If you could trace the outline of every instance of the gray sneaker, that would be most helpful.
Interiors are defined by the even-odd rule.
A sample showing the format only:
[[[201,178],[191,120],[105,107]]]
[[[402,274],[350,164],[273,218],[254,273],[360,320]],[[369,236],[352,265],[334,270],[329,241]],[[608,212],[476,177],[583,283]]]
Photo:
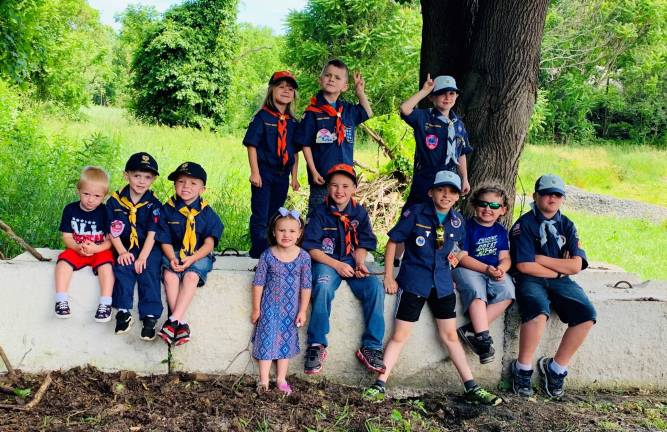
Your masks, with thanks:
[[[531,383],[532,370],[528,371],[520,370],[516,367],[517,360],[513,360],[511,364],[512,386],[514,393],[520,396],[525,397],[529,397],[533,395],[533,391]]]
[[[325,346],[319,345],[314,346],[308,346],[306,350],[305,356],[304,369],[304,373],[310,375],[318,374],[322,371],[322,366],[327,357],[327,351]]]
[[[564,380],[567,375],[567,372],[560,374],[553,372],[549,366],[553,359],[551,358],[543,357],[538,360],[538,370],[540,375],[542,386],[544,391],[550,398],[559,399],[563,397],[564,393]]]

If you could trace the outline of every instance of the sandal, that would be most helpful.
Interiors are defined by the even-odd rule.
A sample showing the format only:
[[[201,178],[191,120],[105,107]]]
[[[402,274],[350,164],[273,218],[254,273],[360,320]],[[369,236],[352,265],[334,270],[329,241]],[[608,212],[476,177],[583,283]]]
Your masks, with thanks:
[[[281,392],[286,396],[287,396],[291,395],[293,391],[292,390],[291,386],[286,382],[278,384],[277,385],[277,389]]]
[[[269,385],[268,383],[264,383],[258,382],[256,385],[256,393],[259,395],[261,395],[268,392],[269,390]]]

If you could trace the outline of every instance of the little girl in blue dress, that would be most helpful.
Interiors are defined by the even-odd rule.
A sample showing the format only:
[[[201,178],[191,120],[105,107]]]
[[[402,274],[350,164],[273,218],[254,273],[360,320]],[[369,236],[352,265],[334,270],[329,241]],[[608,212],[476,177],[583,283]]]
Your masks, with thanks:
[[[269,387],[269,375],[272,362],[276,359],[276,383],[278,390],[287,395],[291,394],[292,390],[286,379],[289,359],[297,355],[300,351],[298,328],[305,324],[307,310],[310,299],[312,282],[311,275],[311,260],[309,254],[299,246],[303,233],[303,221],[299,213],[281,207],[271,221],[268,236],[270,247],[261,254],[253,282],[251,322],[256,325],[253,340],[253,356],[259,362],[259,374],[258,391],[266,391]]]

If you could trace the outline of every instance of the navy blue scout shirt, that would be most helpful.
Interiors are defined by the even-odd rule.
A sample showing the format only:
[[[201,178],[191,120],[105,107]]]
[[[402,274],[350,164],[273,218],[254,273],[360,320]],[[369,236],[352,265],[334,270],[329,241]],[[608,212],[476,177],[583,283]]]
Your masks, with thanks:
[[[257,148],[258,161],[261,173],[262,168],[268,168],[274,170],[281,170],[285,169],[289,171],[294,163],[297,149],[294,143],[294,137],[298,124],[296,120],[290,117],[287,121],[287,130],[286,139],[288,159],[287,167],[284,167],[278,156],[277,149],[277,131],[278,119],[273,116],[261,108],[254,116],[247,129],[243,142],[244,146],[251,146]]]
[[[161,203],[149,189],[138,203],[133,203],[135,206],[145,202],[148,204],[142,206],[137,209],[136,220],[136,230],[139,244],[137,248],[141,249],[149,232],[151,231],[156,232],[160,216]],[[109,231],[112,237],[116,238],[120,237],[121,240],[126,249],[130,249],[130,242],[131,224],[129,220],[129,216],[130,210],[121,204],[117,199],[112,196],[106,203],[110,223],[109,227]],[[129,185],[126,185],[118,194],[120,198],[125,197],[131,202]]]
[[[176,250],[178,257],[178,252],[181,248],[186,228],[186,217],[177,211],[186,204],[179,198],[173,197],[175,208],[166,202],[162,207],[158,228],[156,235],[156,241],[165,244],[171,244]],[[195,250],[200,249],[206,238],[211,236],[214,240],[214,245],[217,245],[222,235],[224,228],[223,224],[220,218],[208,204],[195,218],[195,229],[197,240]],[[189,207],[191,209],[201,209],[201,198],[197,198]]]
[[[413,205],[403,213],[396,226],[389,231],[388,236],[392,241],[405,244],[405,251],[397,280],[401,289],[407,292],[427,298],[434,286],[439,299],[453,293],[453,285],[450,265],[447,257],[457,243],[461,247],[465,241],[466,236],[465,227],[462,216],[452,208],[443,223],[445,243],[440,249],[436,249],[436,229],[440,224],[432,201]]]
[[[437,109],[415,109],[408,116],[401,114],[402,119],[413,128],[415,140],[414,175],[421,175],[427,177],[434,177],[439,170],[448,170],[456,173],[458,165],[453,160],[447,161],[448,125],[438,117],[442,115]],[[471,153],[474,149],[470,146],[467,132],[461,120],[450,110],[449,114],[450,120],[454,122],[455,134],[455,147],[456,153],[455,158],[458,163],[459,156]]]
[[[335,109],[341,103],[343,107],[342,120],[345,127],[345,140],[338,146],[336,132],[336,118],[324,113],[317,113],[306,111],[297,131],[294,140],[298,145],[310,147],[311,149],[316,169],[321,176],[325,176],[331,167],[341,162],[353,166],[353,151],[355,132],[355,127],[369,118],[365,109],[359,104],[355,105],[339,99],[336,104]],[[316,96],[318,104],[329,104],[319,91]],[[308,170],[309,183],[312,183],[311,174]]]
[[[62,233],[71,233],[75,242],[79,244],[88,241],[98,244],[103,243],[108,232],[108,219],[106,207],[102,204],[90,212],[83,210],[80,206],[80,200],[69,204],[64,208],[59,229]]]
[[[490,227],[480,225],[473,217],[466,221],[466,240],[463,245],[462,249],[468,252],[468,255],[485,264],[495,267],[498,265],[500,252],[509,250],[508,232],[502,225],[496,222]]]
[[[330,204],[323,202],[315,208],[305,228],[302,247],[308,251],[315,249],[319,249],[332,258],[354,266],[354,257],[350,254],[345,254],[345,234],[343,223],[330,212],[338,210],[335,204]],[[377,240],[373,232],[367,211],[361,204],[350,201],[342,213],[348,215],[351,225],[356,225],[357,235],[359,243],[358,247],[371,251],[377,248]]]
[[[558,211],[552,219],[562,246],[558,246],[558,240],[550,233],[549,229],[545,227],[547,243],[542,247],[541,243],[540,226],[546,219],[538,209],[534,208],[520,217],[512,227],[510,235],[511,253],[513,268],[519,263],[526,262],[535,262],[535,255],[543,255],[555,258],[563,258],[564,252],[569,251],[570,256],[580,256],[582,260],[582,270],[588,267],[587,258],[584,250],[580,248],[579,240],[574,223]]]

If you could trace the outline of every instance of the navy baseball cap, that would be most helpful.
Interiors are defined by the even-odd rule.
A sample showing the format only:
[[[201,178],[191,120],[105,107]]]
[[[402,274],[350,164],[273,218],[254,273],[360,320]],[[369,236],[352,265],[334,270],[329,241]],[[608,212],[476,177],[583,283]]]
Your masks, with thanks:
[[[454,91],[460,94],[460,91],[456,84],[455,79],[451,76],[446,75],[442,75],[434,78],[434,87],[431,95],[437,96],[448,91]]]
[[[194,162],[184,162],[173,172],[168,176],[168,180],[173,181],[177,180],[180,175],[186,175],[203,181],[204,185],[206,185],[207,179],[207,174],[202,166]]]
[[[461,180],[459,176],[455,173],[446,170],[442,170],[437,173],[433,184],[430,188],[435,188],[447,185],[453,187],[460,193],[461,189]]]
[[[126,163],[125,168],[125,172],[134,171],[149,171],[159,176],[158,165],[155,159],[149,154],[145,152],[140,152],[134,154],[130,156]]]
[[[541,195],[545,195],[553,193],[559,193],[565,196],[566,194],[564,181],[558,176],[553,174],[545,174],[538,178],[535,184],[535,192]]]

